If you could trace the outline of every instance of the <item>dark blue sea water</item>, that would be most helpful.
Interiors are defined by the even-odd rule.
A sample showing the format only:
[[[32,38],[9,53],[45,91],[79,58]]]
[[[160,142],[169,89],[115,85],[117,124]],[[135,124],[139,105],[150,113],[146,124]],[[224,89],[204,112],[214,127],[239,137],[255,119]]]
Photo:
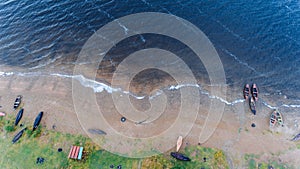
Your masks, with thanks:
[[[81,1],[68,1],[42,0],[32,1],[2,0],[0,4],[0,66],[14,66],[28,69],[32,72],[40,72],[49,67],[55,69],[59,72],[71,72],[67,70],[74,64],[81,49],[90,36],[107,23],[123,16],[140,12],[160,12],[172,14],[187,20],[195,25],[205,33],[216,48],[224,65],[227,83],[234,87],[239,87],[246,83],[256,82],[265,94],[277,96],[285,95],[289,99],[299,102],[300,96],[300,2],[283,0],[271,1],[258,0],[254,1],[229,1],[225,0],[211,1],[192,0],[188,1],[176,1],[172,0],[166,1],[156,0],[152,1],[148,0],[134,1],[126,0],[122,1],[108,0],[95,1],[91,0]],[[199,71],[204,68],[199,66]]]

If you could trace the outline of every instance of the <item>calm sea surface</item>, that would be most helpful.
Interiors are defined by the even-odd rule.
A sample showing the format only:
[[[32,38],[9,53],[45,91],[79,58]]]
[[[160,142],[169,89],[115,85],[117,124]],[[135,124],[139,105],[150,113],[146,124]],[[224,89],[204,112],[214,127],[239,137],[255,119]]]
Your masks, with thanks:
[[[225,68],[227,83],[231,86],[240,86],[246,83],[256,82],[265,94],[277,96],[285,96],[299,105],[300,95],[300,1],[286,1],[282,0],[272,1],[229,1],[225,0],[213,1],[192,0],[188,1],[163,1],[159,0],[153,1],[127,1],[107,0],[95,1],[90,0],[82,1],[49,1],[45,0],[29,1],[5,0],[0,2],[0,71],[2,66],[12,66],[28,68],[30,72],[40,72],[47,68],[57,69],[57,73],[69,72],[68,68],[73,65],[83,45],[94,32],[109,22],[120,17],[140,12],[160,12],[172,14],[185,19],[194,24],[205,33],[217,49]],[[152,38],[146,36],[135,43],[144,43]],[[199,66],[199,71],[204,68]]]

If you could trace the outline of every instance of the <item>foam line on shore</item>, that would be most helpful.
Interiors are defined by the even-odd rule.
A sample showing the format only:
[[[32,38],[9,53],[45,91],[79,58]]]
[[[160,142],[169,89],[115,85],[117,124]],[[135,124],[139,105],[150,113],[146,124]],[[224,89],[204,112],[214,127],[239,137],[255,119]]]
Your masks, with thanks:
[[[226,104],[226,105],[233,106],[236,104],[245,102],[245,100],[243,99],[238,99],[231,102],[221,97],[212,95],[207,91],[202,89],[200,85],[198,84],[185,84],[173,85],[163,89],[159,90],[158,90],[153,94],[149,96],[139,96],[129,91],[122,90],[121,88],[115,88],[103,83],[90,79],[87,78],[82,75],[69,75],[56,73],[52,73],[51,76],[54,76],[64,78],[70,78],[79,81],[82,86],[92,88],[95,93],[100,93],[104,91],[104,90],[109,93],[118,92],[128,95],[129,95],[139,100],[143,99],[147,97],[150,99],[153,99],[158,96],[162,94],[164,89],[172,91],[173,90],[178,90],[185,87],[195,87],[199,89],[200,93],[200,94],[208,96],[211,99],[216,99]],[[1,77],[13,76],[13,75],[26,77],[31,76],[31,77],[36,76],[49,76],[49,74],[47,74],[39,72],[29,72],[25,73],[21,72],[8,72],[0,71],[0,77],[3,76]],[[273,106],[267,103],[263,100],[262,103],[267,107],[271,109],[278,109],[279,107],[294,108],[300,108],[300,105],[296,104],[283,104],[279,106]]]

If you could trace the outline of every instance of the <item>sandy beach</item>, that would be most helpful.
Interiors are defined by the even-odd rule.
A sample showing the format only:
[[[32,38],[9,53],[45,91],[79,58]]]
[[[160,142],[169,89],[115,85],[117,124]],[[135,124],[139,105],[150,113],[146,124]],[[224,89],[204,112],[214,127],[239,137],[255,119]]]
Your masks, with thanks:
[[[272,110],[266,106],[259,100],[257,104],[257,115],[255,116],[250,113],[248,102],[241,102],[234,104],[225,104],[225,110],[222,118],[216,130],[206,143],[201,144],[201,146],[217,148],[225,151],[229,163],[232,168],[242,168],[245,166],[243,158],[245,154],[255,154],[260,155],[260,161],[266,161],[273,160],[295,166],[300,164],[299,156],[300,152],[295,142],[289,140],[300,131],[295,124],[295,120],[300,120],[299,117],[295,117],[294,114],[284,114],[285,126],[270,129],[269,124],[269,116]],[[15,114],[12,108],[15,99],[17,95],[23,95],[24,116],[33,119],[41,111],[45,111],[45,117],[41,123],[51,130],[55,130],[67,133],[88,135],[84,131],[79,121],[75,112],[72,97],[72,79],[65,77],[37,75],[38,76],[27,76],[9,75],[0,77],[0,99],[1,111],[5,111],[8,114]],[[122,117],[117,111],[108,96],[111,94],[104,91],[96,94],[97,99],[101,101],[100,105],[104,113],[103,115],[114,129],[129,135],[141,137],[145,137],[157,134],[161,132],[174,122],[177,114],[173,113],[180,106],[178,92],[174,91],[166,91],[168,97],[172,98],[166,110],[166,114],[151,124],[161,124],[158,130],[152,130],[152,133],[144,133],[144,135],[136,135],[129,130],[132,127],[136,127],[136,124],[128,122],[120,125],[120,118]],[[197,145],[199,141],[199,134],[204,124],[208,111],[207,103],[209,103],[209,97],[201,95],[200,109],[196,120],[192,129],[184,140],[184,146],[193,145]],[[145,110],[149,108],[149,102],[145,99],[138,100],[131,97],[133,105],[141,110]],[[238,98],[242,99],[242,94],[237,89],[228,87],[227,91],[228,95],[227,100],[234,100]],[[140,93],[143,89],[140,84],[131,88],[133,92]],[[161,81],[165,86],[169,86],[172,80]],[[147,129],[147,125],[140,125],[141,131]],[[252,122],[256,124],[256,127],[251,127]],[[144,93],[150,94],[150,90]],[[155,85],[153,89],[158,88]]]

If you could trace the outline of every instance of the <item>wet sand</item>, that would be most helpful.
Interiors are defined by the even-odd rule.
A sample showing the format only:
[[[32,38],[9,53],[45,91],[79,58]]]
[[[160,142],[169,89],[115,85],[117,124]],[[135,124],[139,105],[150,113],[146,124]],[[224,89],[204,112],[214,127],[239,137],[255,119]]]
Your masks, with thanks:
[[[232,105],[225,104],[225,110],[222,119],[213,135],[202,146],[217,148],[224,150],[229,160],[234,168],[243,168],[245,165],[243,159],[245,154],[259,154],[262,161],[274,160],[284,163],[292,164],[295,166],[300,163],[299,158],[300,152],[296,147],[294,142],[289,141],[300,129],[295,124],[295,119],[299,121],[300,119],[292,114],[284,114],[285,126],[279,127],[269,128],[269,116],[272,110],[267,107],[259,100],[257,104],[257,115],[255,116],[250,113],[249,107],[247,102],[243,102]],[[34,120],[35,116],[42,110],[46,113],[41,123],[49,129],[54,129],[58,131],[70,133],[87,135],[81,126],[74,108],[72,96],[72,79],[68,78],[52,76],[23,76],[11,75],[13,76],[0,77],[0,99],[1,111],[4,111],[8,114],[15,114],[12,109],[14,101],[17,95],[23,95],[24,117]],[[165,91],[170,99],[169,106],[166,110],[165,114],[158,121],[154,122],[150,128],[157,124],[161,124],[158,129],[144,135],[136,135],[136,133],[130,133],[129,128],[136,126],[136,124],[128,122],[123,124],[119,122],[121,117],[112,103],[112,100],[108,99],[111,94],[104,91],[96,94],[97,100],[101,100],[100,104],[104,116],[114,129],[129,135],[143,137],[160,133],[172,123],[176,117],[176,111],[180,105],[179,95],[177,91]],[[204,124],[208,111],[207,104],[211,101],[207,96],[201,95],[200,109],[196,120],[191,131],[184,140],[184,147],[190,144],[197,145],[199,141],[199,135]],[[233,101],[238,98],[242,99],[242,95],[237,88],[227,88],[228,97],[225,100]],[[131,98],[133,104],[140,110],[145,110],[149,108],[149,103],[146,98],[139,100]],[[142,85],[136,85],[130,88],[133,91],[140,94],[143,89]],[[167,80],[160,83],[168,86],[173,80]],[[250,127],[252,123],[256,124],[255,128]],[[147,126],[141,125],[141,131]],[[144,92],[148,94],[152,92],[151,91]],[[173,137],[178,137],[175,133]],[[153,89],[158,88],[155,85]]]

